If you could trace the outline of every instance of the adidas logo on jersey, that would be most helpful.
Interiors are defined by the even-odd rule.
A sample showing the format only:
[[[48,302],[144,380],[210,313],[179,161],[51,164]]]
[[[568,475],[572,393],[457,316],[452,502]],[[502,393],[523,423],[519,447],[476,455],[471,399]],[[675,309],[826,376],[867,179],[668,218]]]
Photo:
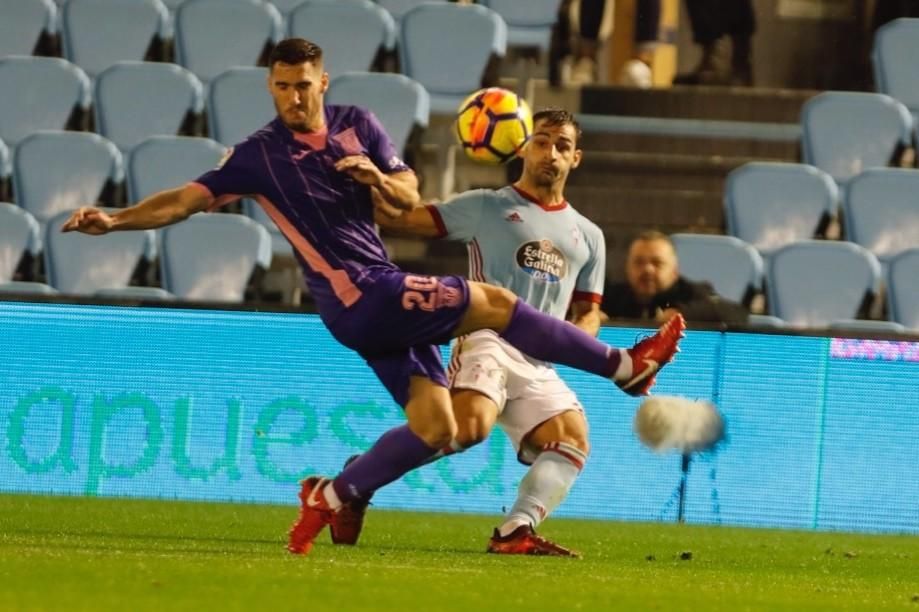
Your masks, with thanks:
[[[512,212],[506,217],[505,218],[506,221],[511,222],[523,222],[523,218],[516,212]]]

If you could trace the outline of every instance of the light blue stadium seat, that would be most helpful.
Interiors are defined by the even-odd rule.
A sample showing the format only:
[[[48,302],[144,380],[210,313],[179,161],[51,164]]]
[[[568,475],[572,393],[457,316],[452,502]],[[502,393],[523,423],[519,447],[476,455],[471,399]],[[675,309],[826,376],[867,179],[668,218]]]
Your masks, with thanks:
[[[92,78],[119,61],[142,61],[155,38],[165,39],[168,32],[169,13],[165,5],[159,0],[71,0],[62,7],[61,27],[64,53],[66,58],[83,69]]]
[[[782,328],[786,326],[786,323],[778,317],[772,315],[756,314],[749,314],[747,324],[753,327],[770,328]]]
[[[8,180],[12,171],[11,160],[11,156],[8,148],[4,142],[0,139],[0,183]]]
[[[900,18],[890,22],[879,28],[875,34],[872,56],[875,80],[879,91],[889,95],[906,105],[915,117],[919,117],[919,61],[919,19]]]
[[[59,293],[54,288],[44,283],[36,282],[16,281],[5,283],[0,283],[0,293],[17,294],[52,295]]]
[[[352,71],[365,71],[371,69],[381,49],[393,50],[395,43],[395,24],[390,14],[369,0],[355,0],[331,2],[327,0],[309,0],[296,8],[289,16],[289,34],[293,37],[305,38],[319,45],[323,50],[323,68],[333,77]]]
[[[333,79],[325,98],[326,103],[359,106],[369,109],[375,114],[388,133],[398,151],[404,151],[413,130],[427,127],[429,119],[429,97],[427,91],[417,82],[403,75],[384,73],[355,72],[344,74]]]
[[[509,46],[520,47],[537,47],[542,51],[548,51],[552,27],[556,23],[561,0],[529,0],[525,2],[518,0],[480,0],[479,3],[490,8],[499,14],[507,24],[507,41]]]
[[[765,256],[790,243],[813,238],[820,227],[831,218],[836,216],[839,196],[836,184],[828,174],[812,166],[802,164],[755,162],[737,168],[728,175],[724,191],[724,202],[728,233],[752,245]]]
[[[401,25],[401,21],[404,15],[416,7],[421,4],[436,2],[446,3],[448,0],[376,0],[376,3],[386,10],[394,19],[398,26]]]
[[[253,271],[258,267],[268,269],[271,262],[271,240],[265,227],[245,216],[227,213],[201,213],[193,216],[181,223],[162,230],[162,249],[160,261],[164,288],[181,299],[191,300],[240,302]]]
[[[162,190],[180,187],[217,166],[226,151],[225,147],[208,138],[176,136],[157,136],[146,140],[133,149],[127,160],[127,181],[129,200],[135,203],[152,194]]]
[[[881,271],[879,262],[869,251],[854,243],[823,241],[802,241],[782,248],[774,253],[770,260],[767,282],[770,311],[794,327],[824,327],[836,320],[856,318],[865,312],[878,289]]]
[[[13,184],[17,204],[29,212],[43,225],[60,212],[96,203],[107,184],[119,184],[123,179],[122,156],[112,143],[100,136],[91,133],[46,131],[36,133],[22,141],[17,149],[14,161]]]
[[[93,295],[97,297],[120,300],[161,301],[175,300],[174,296],[164,289],[157,287],[129,286],[120,288],[98,290]]]
[[[919,248],[914,248],[901,253],[891,261],[888,267],[886,280],[890,318],[895,321],[914,331],[919,331],[919,275]]]
[[[109,233],[103,236],[91,236],[77,232],[61,233],[60,228],[73,211],[65,211],[51,218],[45,229],[44,253],[46,270],[49,284],[62,293],[73,295],[92,295],[102,289],[119,289],[128,286],[137,266],[146,255],[155,252],[155,234],[154,230]]]
[[[202,85],[191,72],[175,64],[147,62],[121,62],[107,69],[96,78],[94,107],[97,131],[116,144],[122,152],[126,152],[144,140],[155,135],[174,135],[179,132],[189,114],[198,115],[203,111],[204,102]]]
[[[400,43],[400,55],[402,72],[417,81],[426,88],[431,97],[432,113],[453,114],[461,102],[471,93],[481,87],[483,75],[492,57],[504,57],[506,48],[507,32],[505,23],[497,13],[483,6],[446,3],[420,4],[402,17]]]
[[[162,0],[163,4],[171,11],[177,10],[179,6],[187,0]]]
[[[36,256],[42,251],[40,226],[33,216],[21,208],[10,203],[0,202],[0,282],[7,282],[11,281],[23,257],[27,253]]]
[[[741,240],[732,236],[708,235],[679,233],[671,236],[677,255],[681,275],[691,280],[709,282],[720,296],[739,303],[749,304],[754,294],[761,289],[763,277],[763,263],[759,254],[752,246]]]
[[[216,78],[211,84],[207,102],[209,129],[210,137],[229,146],[235,145],[268,123],[276,117],[276,111],[271,97],[266,88],[267,69],[256,67],[238,67],[227,71]]]
[[[91,98],[90,81],[82,70],[61,58],[9,56],[0,59],[0,138],[13,148],[28,135],[40,130],[60,130],[65,128],[75,108],[85,112],[89,109]]]
[[[10,55],[31,55],[40,39],[43,32],[54,35],[57,31],[57,5],[50,0],[0,0],[0,57]]]
[[[913,117],[902,103],[884,94],[855,92],[825,92],[807,100],[802,111],[802,140],[804,161],[827,172],[841,185],[868,168],[888,166],[900,149],[910,144],[913,130]]]
[[[206,83],[234,66],[256,66],[267,45],[278,41],[282,36],[282,22],[280,14],[274,6],[262,0],[186,0],[177,10],[175,20],[175,44],[177,61],[190,70]]]
[[[919,245],[919,170],[885,168],[868,170],[854,178],[849,183],[844,204],[845,231],[847,239],[862,245],[879,258],[884,265],[902,251]]]

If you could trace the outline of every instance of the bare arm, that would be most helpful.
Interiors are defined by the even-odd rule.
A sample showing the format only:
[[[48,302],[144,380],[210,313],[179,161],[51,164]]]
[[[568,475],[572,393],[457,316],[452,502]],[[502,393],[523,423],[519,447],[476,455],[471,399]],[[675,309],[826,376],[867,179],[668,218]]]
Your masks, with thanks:
[[[354,180],[377,189],[390,205],[403,210],[410,210],[420,204],[420,195],[418,191],[418,181],[414,172],[406,171],[385,174],[367,157],[363,155],[351,155],[338,160],[335,166],[337,170],[349,173]]]
[[[372,193],[374,204],[374,221],[382,228],[392,233],[432,238],[440,237],[442,234],[427,206],[421,205],[415,207],[410,210],[402,210],[390,204],[377,190],[373,188]]]
[[[588,300],[573,301],[571,322],[584,331],[594,336],[598,334],[601,322],[602,315],[599,304],[593,302]]]
[[[83,207],[74,212],[61,228],[63,232],[75,231],[95,235],[105,234],[111,231],[153,229],[176,223],[185,219],[195,213],[205,210],[212,200],[205,191],[195,186],[187,185],[184,187],[162,191],[150,196],[133,206],[113,214],[109,214],[97,208]]]

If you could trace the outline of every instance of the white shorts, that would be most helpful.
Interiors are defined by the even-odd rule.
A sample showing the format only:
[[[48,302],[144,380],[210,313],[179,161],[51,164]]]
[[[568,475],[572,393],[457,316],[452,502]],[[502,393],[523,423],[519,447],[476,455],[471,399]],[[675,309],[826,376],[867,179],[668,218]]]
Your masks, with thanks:
[[[530,433],[541,424],[566,411],[574,410],[584,414],[584,410],[573,391],[563,382],[551,364],[528,357],[490,330],[481,330],[463,337],[455,343],[448,371],[451,389],[464,389],[476,391],[491,399],[498,407],[499,415],[497,421],[512,442],[522,463],[531,464],[539,452],[522,444]]]

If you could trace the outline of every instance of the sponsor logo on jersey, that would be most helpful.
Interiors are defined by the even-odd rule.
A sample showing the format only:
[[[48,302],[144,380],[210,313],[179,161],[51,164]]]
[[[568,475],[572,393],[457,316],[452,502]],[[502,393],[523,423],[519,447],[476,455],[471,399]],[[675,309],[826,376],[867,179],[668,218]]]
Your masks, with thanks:
[[[505,217],[505,220],[509,222],[516,222],[518,223],[523,222],[523,218],[515,210]]]
[[[546,282],[558,282],[565,277],[568,271],[568,263],[563,253],[554,246],[551,240],[545,239],[537,241],[533,241],[522,244],[516,251],[516,262],[521,269],[538,280]]]

